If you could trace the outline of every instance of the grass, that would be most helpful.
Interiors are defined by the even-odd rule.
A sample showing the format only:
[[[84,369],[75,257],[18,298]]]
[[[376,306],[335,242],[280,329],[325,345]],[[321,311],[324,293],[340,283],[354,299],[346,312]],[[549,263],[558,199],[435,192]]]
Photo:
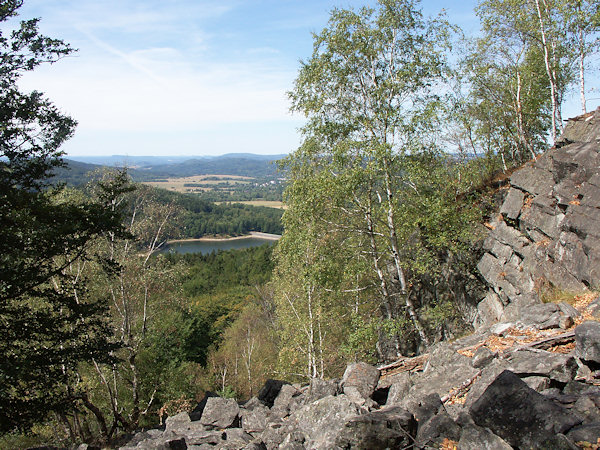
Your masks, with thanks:
[[[541,290],[540,297],[543,303],[557,303],[564,302],[574,306],[586,306],[600,295],[600,291],[594,290],[575,292],[569,291],[552,286]]]
[[[237,201],[215,202],[218,204],[223,204],[238,203],[255,206],[262,206],[280,209],[286,209],[286,205],[283,202],[279,201],[255,200],[251,200],[247,201]]]
[[[176,177],[166,178],[165,181],[153,181],[143,182],[143,184],[183,193],[210,191],[211,188],[183,186],[186,184],[205,184],[210,185],[225,182],[229,182],[233,184],[248,184],[253,178],[249,177],[230,175],[210,175],[199,175],[187,177]]]

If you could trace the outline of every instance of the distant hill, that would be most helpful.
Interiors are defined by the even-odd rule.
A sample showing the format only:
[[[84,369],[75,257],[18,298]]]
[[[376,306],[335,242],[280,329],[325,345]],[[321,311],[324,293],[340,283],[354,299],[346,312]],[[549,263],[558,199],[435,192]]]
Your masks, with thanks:
[[[260,155],[225,155],[213,158],[191,159],[180,163],[151,166],[143,168],[139,167],[131,173],[133,177],[136,181],[146,181],[157,178],[180,177],[199,175],[211,175],[215,174],[246,176],[251,177],[262,177],[275,176],[277,172],[276,160],[281,159],[280,155],[267,157]]]
[[[130,167],[129,172],[135,181],[149,181],[161,178],[194,176],[195,175],[234,175],[260,178],[273,177],[277,174],[277,166],[274,162],[288,155],[260,155],[245,153],[233,153],[220,156],[200,157],[191,159],[187,157],[137,156],[132,157],[120,155],[104,156],[77,157],[66,159],[67,167],[56,169],[54,181],[65,182],[70,185],[78,185],[85,184],[88,180],[87,174],[102,167]]]
[[[88,174],[102,168],[102,165],[92,164],[65,159],[67,165],[64,167],[60,167],[54,170],[54,177],[51,182],[60,183],[65,183],[71,186],[79,186],[88,182],[89,178]]]

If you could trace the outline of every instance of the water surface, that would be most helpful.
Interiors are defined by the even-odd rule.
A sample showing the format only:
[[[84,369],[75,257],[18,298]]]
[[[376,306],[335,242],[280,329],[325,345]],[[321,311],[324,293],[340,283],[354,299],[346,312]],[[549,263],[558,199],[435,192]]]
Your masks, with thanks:
[[[277,240],[258,238],[260,237],[246,237],[239,239],[205,240],[195,240],[175,242],[169,244],[161,251],[166,252],[173,252],[182,254],[191,253],[198,253],[207,254],[213,252],[217,252],[220,250],[243,249],[262,245],[266,243],[273,244]]]

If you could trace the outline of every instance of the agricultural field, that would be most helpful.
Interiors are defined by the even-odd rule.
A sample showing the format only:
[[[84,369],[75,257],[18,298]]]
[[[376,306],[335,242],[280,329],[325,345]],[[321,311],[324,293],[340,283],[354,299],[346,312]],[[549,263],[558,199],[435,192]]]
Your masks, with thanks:
[[[255,179],[251,177],[231,175],[211,175],[200,175],[185,177],[174,177],[151,181],[144,181],[143,184],[181,193],[198,193],[210,191],[216,188],[230,187],[234,188],[241,185],[248,184]]]
[[[257,200],[241,201],[231,201],[215,202],[218,204],[226,204],[237,203],[254,206],[262,206],[280,209],[286,209],[286,205],[280,201],[274,201],[255,199]]]

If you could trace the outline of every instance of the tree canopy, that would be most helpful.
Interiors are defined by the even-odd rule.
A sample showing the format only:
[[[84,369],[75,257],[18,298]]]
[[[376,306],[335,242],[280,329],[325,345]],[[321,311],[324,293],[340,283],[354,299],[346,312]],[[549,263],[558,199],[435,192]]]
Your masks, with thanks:
[[[102,299],[95,301],[84,301],[73,292],[73,285],[81,281],[70,269],[77,263],[91,257],[88,248],[93,239],[107,232],[121,233],[120,211],[108,208],[109,198],[104,202],[93,202],[69,197],[63,189],[46,186],[52,169],[62,164],[60,146],[74,131],[76,121],[62,114],[41,92],[22,93],[17,85],[20,76],[44,63],[52,63],[74,51],[67,43],[41,35],[38,31],[38,19],[24,20],[10,34],[0,34],[0,226],[2,232],[0,247],[0,352],[3,356],[0,362],[0,431],[7,431],[15,427],[24,428],[45,416],[49,411],[64,408],[68,394],[63,388],[77,362],[93,358],[106,359],[107,351],[111,346],[104,317],[106,306]],[[4,0],[0,2],[0,24],[16,15],[22,1]]]

